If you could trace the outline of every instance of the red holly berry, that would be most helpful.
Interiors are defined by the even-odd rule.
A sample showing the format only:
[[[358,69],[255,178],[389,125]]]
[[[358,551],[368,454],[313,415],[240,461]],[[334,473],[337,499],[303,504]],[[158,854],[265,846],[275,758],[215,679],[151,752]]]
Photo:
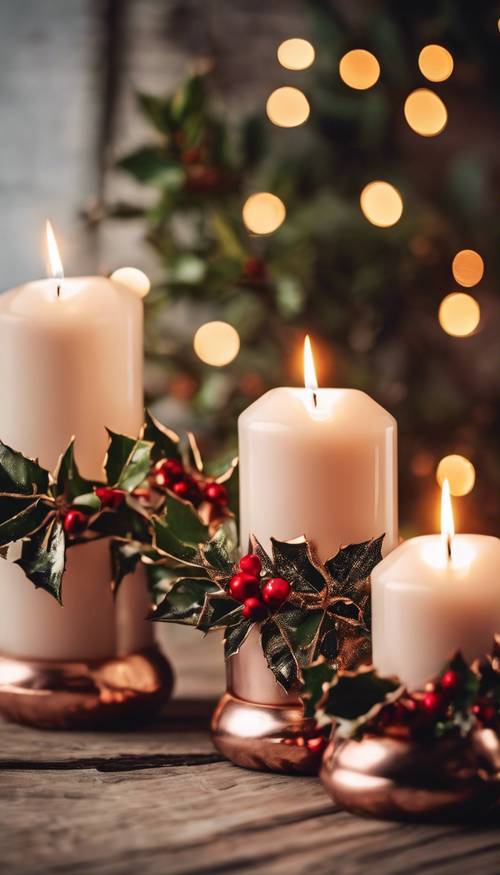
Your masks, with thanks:
[[[155,465],[153,470],[156,475],[163,478],[167,486],[171,484],[182,477],[184,473],[184,470],[181,462],[176,459],[160,459]]]
[[[229,498],[226,487],[222,484],[214,482],[206,484],[204,491],[204,496],[209,501],[221,505],[227,505]]]
[[[265,278],[266,272],[266,267],[265,263],[261,258],[255,257],[250,257],[245,262],[243,266],[243,274],[250,279],[257,281],[261,281]]]
[[[229,589],[232,596],[239,601],[243,602],[252,597],[258,598],[260,592],[259,581],[255,576],[242,572],[241,572],[234,575],[231,579],[229,585]]]
[[[275,608],[279,607],[288,597],[290,590],[290,584],[285,579],[278,577],[271,578],[262,586],[262,597],[268,606]]]
[[[75,508],[71,508],[65,513],[63,521],[63,526],[66,533],[70,535],[77,535],[84,531],[87,526],[88,518],[85,513]]]
[[[102,508],[110,508],[116,510],[121,506],[125,498],[125,493],[121,490],[105,487],[97,487],[95,490],[96,496],[100,499]]]
[[[472,707],[472,711],[475,717],[486,727],[493,727],[496,722],[496,710],[494,704],[489,701],[485,700],[474,703]]]
[[[442,690],[446,691],[446,693],[453,693],[459,688],[461,680],[457,672],[453,670],[447,670],[442,676],[440,680],[440,686]]]
[[[266,606],[256,597],[250,597],[245,599],[242,613],[245,618],[256,621],[264,619],[267,614]]]
[[[421,700],[421,709],[430,717],[435,719],[443,714],[446,709],[446,704],[445,697],[438,690],[427,690],[424,694]]]
[[[254,554],[247,554],[240,559],[239,566],[242,571],[252,575],[256,577],[260,576],[262,568],[262,563],[258,556]]]
[[[175,495],[185,500],[193,502],[198,498],[199,493],[197,485],[193,478],[186,476],[185,478],[174,483],[171,488]]]

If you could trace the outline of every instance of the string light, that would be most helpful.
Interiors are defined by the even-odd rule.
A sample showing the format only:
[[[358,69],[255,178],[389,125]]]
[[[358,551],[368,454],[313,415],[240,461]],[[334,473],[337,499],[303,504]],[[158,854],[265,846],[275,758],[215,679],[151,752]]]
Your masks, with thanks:
[[[217,367],[221,367],[230,363],[238,354],[240,347],[240,341],[239,334],[233,326],[223,321],[212,321],[204,324],[196,331],[193,342],[195,353],[205,363]]]
[[[291,70],[302,70],[306,69],[312,65],[315,59],[315,50],[312,44],[307,40],[300,38],[290,38],[281,43],[277,50],[277,57],[280,64],[285,68]]]
[[[403,210],[403,203],[402,198],[398,190],[388,182],[382,181],[373,181],[366,186],[361,193],[360,198],[360,203],[361,209],[366,218],[373,224],[379,227],[388,227],[394,225],[401,217]]]
[[[452,272],[455,279],[460,285],[467,287],[471,287],[479,283],[483,276],[484,272],[484,263],[482,257],[474,250],[466,249],[458,252],[455,256],[452,263]]]
[[[457,337],[466,337],[472,334],[478,326],[480,321],[480,308],[478,302],[471,296],[465,293],[458,292],[447,295],[440,304],[438,316],[441,327],[447,334]]]
[[[357,90],[365,90],[371,87],[378,81],[380,74],[380,66],[376,57],[371,53],[362,49],[356,49],[348,52],[341,59],[339,65],[339,74],[344,83],[350,87]]]
[[[471,492],[475,484],[476,474],[474,466],[466,457],[457,454],[453,454],[442,458],[437,467],[436,472],[436,477],[438,484],[442,487],[445,480],[449,481],[450,491],[453,496],[464,496]]]
[[[418,65],[421,72],[427,79],[433,82],[442,82],[449,78],[453,72],[454,64],[453,58],[450,52],[442,46],[435,44],[431,44],[424,47],[419,54]]]
[[[151,286],[150,280],[145,273],[138,269],[133,267],[123,267],[116,270],[112,273],[110,279],[124,285],[136,293],[141,297],[145,297],[150,290]]]
[[[267,115],[272,123],[281,127],[295,127],[304,123],[307,119],[310,113],[310,107],[307,99],[303,92],[296,88],[286,86],[279,88],[272,92],[267,101],[266,108]]]
[[[286,210],[284,205],[280,198],[268,192],[262,192],[251,195],[246,201],[242,209],[243,220],[248,230],[257,234],[269,234],[277,230],[284,221],[286,214]]]
[[[447,111],[444,103],[435,93],[425,88],[414,90],[407,98],[404,105],[404,113],[407,123],[414,132],[422,136],[430,137],[435,136],[442,132],[446,125],[447,121]]]

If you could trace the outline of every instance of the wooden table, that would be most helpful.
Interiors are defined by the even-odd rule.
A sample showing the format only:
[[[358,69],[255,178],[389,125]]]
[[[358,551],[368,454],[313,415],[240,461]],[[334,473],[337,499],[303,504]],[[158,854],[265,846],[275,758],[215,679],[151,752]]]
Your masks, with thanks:
[[[205,640],[190,630],[168,629],[168,651],[178,667],[178,694],[157,725],[136,732],[92,733],[42,732],[6,724],[1,725],[0,774],[0,870],[3,875],[155,875],[239,873],[338,875],[365,873],[391,875],[476,873],[480,875],[497,875],[500,871],[500,831],[492,827],[416,826],[358,819],[334,807],[317,780],[246,771],[228,764],[213,750],[208,733],[210,711],[224,684],[218,640]]]

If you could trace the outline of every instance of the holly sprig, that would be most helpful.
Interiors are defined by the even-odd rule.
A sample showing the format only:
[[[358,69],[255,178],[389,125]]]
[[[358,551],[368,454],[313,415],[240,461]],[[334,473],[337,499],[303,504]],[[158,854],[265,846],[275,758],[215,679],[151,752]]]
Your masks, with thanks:
[[[499,732],[500,726],[500,641],[496,639],[491,653],[469,664],[459,652],[444,665],[439,675],[419,690],[409,691],[399,679],[381,677],[372,666],[362,666],[357,671],[335,673],[325,661],[319,660],[304,671],[304,698],[307,714],[315,717],[319,727],[331,726],[333,734],[340,738],[361,738],[367,734],[416,740],[429,743],[445,736],[456,735],[466,736],[477,727],[487,727]]]
[[[35,586],[43,589],[62,603],[62,583],[66,560],[66,550],[72,546],[105,537],[110,538],[112,588],[116,591],[124,577],[151,553],[157,515],[165,514],[169,497],[173,499],[176,484],[191,482],[197,485],[189,501],[176,503],[191,508],[205,530],[200,514],[204,514],[208,528],[232,513],[228,507],[234,490],[235,462],[217,478],[206,473],[193,435],[180,437],[146,412],[145,423],[138,438],[131,437],[108,430],[109,442],[103,466],[105,477],[101,480],[89,480],[81,475],[75,456],[75,440],[71,440],[53,472],[0,441],[0,555],[5,559],[11,542],[20,542],[20,556],[15,560]],[[167,480],[162,472],[164,465],[175,466],[176,475]]]
[[[193,625],[205,633],[217,629],[223,629],[225,658],[236,654],[255,624],[259,626],[262,646],[267,662],[277,681],[288,692],[302,690],[305,667],[321,656],[337,669],[354,667],[370,657],[369,575],[380,559],[383,537],[345,547],[325,563],[320,562],[311,543],[304,536],[289,542],[272,538],[272,556],[268,555],[255,536],[250,539],[249,553],[239,561],[236,532],[233,524],[222,524],[210,540],[202,539],[208,533],[197,525],[192,509],[185,508],[182,515],[167,502],[166,516],[155,521],[154,557],[148,556],[153,569],[166,568],[169,578],[165,597],[157,606],[153,616],[155,620]],[[176,577],[172,577],[172,562],[183,571]]]

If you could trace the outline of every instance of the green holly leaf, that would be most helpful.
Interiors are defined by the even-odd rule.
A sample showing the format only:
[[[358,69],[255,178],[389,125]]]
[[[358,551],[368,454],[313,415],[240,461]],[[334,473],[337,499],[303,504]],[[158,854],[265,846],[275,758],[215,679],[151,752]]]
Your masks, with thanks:
[[[280,627],[274,618],[270,618],[261,625],[261,638],[262,648],[269,668],[273,673],[277,681],[287,693],[300,687],[302,676],[290,642],[286,639]]]
[[[40,466],[37,461],[29,459],[0,441],[0,492],[25,495],[40,494],[47,494],[49,487],[49,472]]]
[[[271,537],[273,556],[273,562],[277,576],[283,577],[289,582],[294,592],[301,593],[322,593],[326,588],[326,580],[322,572],[320,563],[313,555],[311,545],[306,539],[302,539],[290,542],[283,542]]]
[[[108,429],[110,440],[106,458],[105,466],[108,484],[113,487],[130,492],[144,481],[150,469],[152,442],[133,438],[115,433]]]
[[[233,599],[213,583],[215,589],[207,594],[203,608],[198,621],[198,626],[202,631],[207,632],[211,629],[215,629],[234,624],[242,618],[242,611],[243,607],[241,603]]]
[[[141,183],[161,187],[168,186],[175,180],[180,184],[184,177],[184,172],[179,166],[178,162],[168,157],[164,150],[155,146],[144,146],[121,159],[117,166],[126,171]]]
[[[364,667],[355,673],[339,673],[334,677],[331,685],[324,698],[322,713],[333,720],[356,721],[367,716],[373,707],[382,703],[392,694],[401,689],[401,684],[395,679],[380,677],[372,667]]]
[[[167,134],[170,129],[170,124],[168,103],[164,98],[153,95],[138,93],[137,98],[140,109],[153,125],[157,131],[163,134]]]
[[[250,537],[249,552],[254,553],[260,559],[262,567],[262,573],[264,577],[269,577],[276,576],[274,566],[271,560],[262,546],[255,536],[251,535]]]
[[[91,481],[85,479],[80,475],[74,454],[75,444],[74,437],[65,451],[60,458],[56,469],[55,478],[55,491],[56,495],[62,495],[66,498],[68,502],[73,502],[74,498],[83,494],[92,492],[93,484]]]
[[[300,694],[304,704],[304,713],[305,717],[310,718],[314,717],[317,709],[325,693],[328,689],[335,674],[335,669],[326,660],[322,659],[303,669],[303,678],[304,684]]]
[[[101,509],[101,501],[94,491],[89,493],[76,496],[72,501],[72,505],[81,508],[91,514],[99,513]]]
[[[26,575],[37,588],[42,588],[55,598],[61,605],[61,587],[65,564],[65,541],[62,523],[57,517],[52,517],[46,526],[39,529],[23,542],[21,556],[16,563],[22,568]]]
[[[196,546],[207,541],[208,537],[208,527],[202,521],[191,504],[167,495],[165,503],[165,522],[173,536],[185,543],[191,544]]]
[[[366,541],[341,548],[337,554],[325,563],[326,568],[336,584],[336,588],[339,595],[345,594],[350,595],[355,584],[368,578],[376,565],[382,560],[381,548],[385,534],[375,539]]]
[[[148,411],[146,411],[144,431],[143,438],[152,443],[151,458],[154,463],[162,458],[173,458],[180,459],[180,440],[177,434],[163,425]]]
[[[200,559],[197,547],[182,541],[174,535],[169,525],[164,518],[154,517],[153,520],[154,533],[153,546],[163,554],[174,559],[182,564],[195,565],[199,563]]]
[[[51,513],[52,508],[46,501],[39,499],[32,501],[20,498],[7,496],[0,496],[0,546],[7,545],[12,542],[29,536],[42,526],[46,518]]]
[[[250,619],[242,619],[241,621],[233,625],[226,626],[224,637],[224,654],[226,659],[238,653],[240,648],[248,635],[253,625],[253,621]]]
[[[126,540],[112,539],[110,542],[110,554],[112,574],[111,586],[114,593],[116,593],[123,579],[129,574],[134,572],[142,556],[144,545],[140,543]]]
[[[238,557],[238,538],[237,531],[234,520],[229,519],[224,521],[218,528],[213,536],[208,543],[201,548],[201,552],[204,562],[217,574],[224,576],[231,576],[233,572],[233,566]]]
[[[200,627],[199,620],[207,595],[217,589],[216,585],[207,579],[185,577],[175,580],[166,596],[157,606],[151,618],[156,621],[172,622]]]

